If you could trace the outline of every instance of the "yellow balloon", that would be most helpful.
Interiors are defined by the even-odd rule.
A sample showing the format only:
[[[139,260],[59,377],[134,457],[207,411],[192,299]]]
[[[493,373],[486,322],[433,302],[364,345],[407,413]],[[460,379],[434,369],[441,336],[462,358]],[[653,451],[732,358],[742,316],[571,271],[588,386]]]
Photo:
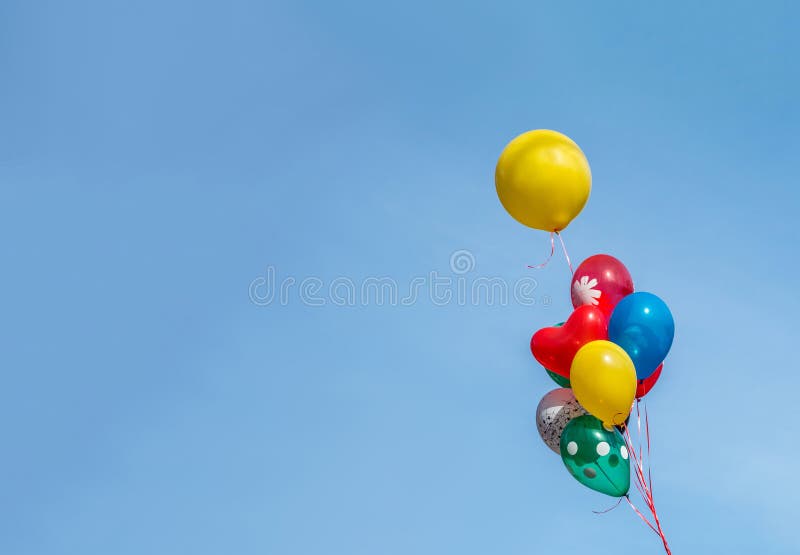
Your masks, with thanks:
[[[516,220],[530,227],[547,231],[562,231],[580,212],[588,199],[591,189],[591,172],[587,159],[577,144],[565,135],[551,130],[534,130],[519,135],[505,147],[497,163],[495,175],[496,191],[503,206]]]
[[[578,350],[571,364],[570,381],[575,397],[584,408],[599,419],[607,426],[622,424],[629,415],[636,392],[637,382],[634,364],[628,354],[617,344],[604,340],[598,340],[587,343]]]

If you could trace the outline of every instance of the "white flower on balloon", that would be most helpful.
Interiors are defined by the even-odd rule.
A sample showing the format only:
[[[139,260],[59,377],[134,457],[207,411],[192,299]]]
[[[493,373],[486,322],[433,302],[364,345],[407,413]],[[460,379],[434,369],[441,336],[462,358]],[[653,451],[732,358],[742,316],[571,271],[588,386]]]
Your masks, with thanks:
[[[573,292],[582,305],[598,305],[599,303],[598,298],[601,298],[602,291],[594,288],[598,282],[596,278],[589,279],[589,276],[583,276],[579,279],[576,279],[573,284]]]

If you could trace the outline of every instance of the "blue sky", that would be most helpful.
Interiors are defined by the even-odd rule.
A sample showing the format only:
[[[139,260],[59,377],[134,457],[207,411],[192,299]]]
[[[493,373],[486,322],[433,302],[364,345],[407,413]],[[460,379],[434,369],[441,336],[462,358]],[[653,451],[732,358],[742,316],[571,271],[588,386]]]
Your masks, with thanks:
[[[658,541],[625,506],[598,517],[611,499],[577,485],[535,432],[534,413],[538,399],[554,386],[527,351],[534,330],[565,319],[570,310],[568,270],[560,258],[539,272],[525,268],[547,255],[547,235],[520,226],[503,211],[493,190],[494,163],[506,141],[529,128],[554,128],[576,139],[592,164],[592,198],[563,236],[575,263],[596,252],[613,253],[629,267],[637,287],[665,298],[676,319],[676,338],[661,380],[649,397],[656,502],[675,553],[797,553],[797,391],[797,191],[799,10],[790,2],[551,3],[359,2],[11,2],[0,6],[0,226],[4,264],[0,406],[0,552],[12,554],[481,554],[660,552]],[[431,272],[453,279],[451,254],[467,249],[475,266],[463,278],[536,279],[535,304],[434,302],[423,294],[408,306],[331,303],[331,281],[389,277],[402,288]],[[317,278],[324,306],[304,304],[295,288],[286,303],[254,304],[248,290],[271,266],[279,280]]]

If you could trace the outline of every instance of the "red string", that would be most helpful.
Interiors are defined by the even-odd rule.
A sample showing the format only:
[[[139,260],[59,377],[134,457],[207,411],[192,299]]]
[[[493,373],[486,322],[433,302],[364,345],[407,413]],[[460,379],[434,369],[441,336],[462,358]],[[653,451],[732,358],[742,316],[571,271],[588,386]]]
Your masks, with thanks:
[[[639,459],[642,460],[641,428],[641,421],[639,407],[639,399],[636,399],[636,403],[637,423],[637,436],[639,440]]]
[[[565,244],[561,235],[559,231],[554,233],[558,236],[560,242],[567,262],[570,269],[571,274],[574,274],[574,270],[568,253]]]
[[[550,253],[545,261],[536,265],[528,265],[528,268],[535,269],[540,269],[545,267],[551,260],[554,255],[555,249],[555,236],[558,236],[565,258],[570,269],[571,274],[574,274],[572,263],[560,232],[556,231],[550,233],[551,250]]]
[[[645,425],[647,445],[648,467],[649,496],[652,512],[658,531],[667,554],[671,555],[671,551],[668,544],[657,514],[653,496],[652,479],[651,479],[649,462],[650,458],[650,444],[649,421],[646,402],[644,407],[645,411]]]
[[[651,513],[655,522],[655,526],[645,519],[641,513],[633,506],[632,502],[628,501],[637,513],[661,539],[667,555],[671,555],[671,551],[668,544],[658,517],[652,493],[652,481],[649,462],[650,455],[649,426],[649,419],[645,408],[645,432],[648,446],[647,455],[648,460],[647,471],[648,478],[645,481],[641,444],[641,434],[639,434],[640,446],[638,456],[630,432],[627,426],[623,426],[623,435],[631,460],[634,464],[634,484]],[[639,420],[638,399],[637,401],[637,421]]]
[[[550,254],[544,262],[534,266],[528,265],[528,268],[535,269],[540,269],[545,267],[549,263],[552,258],[554,254],[555,248],[554,236],[554,232],[550,233],[551,250]]]
[[[628,495],[624,496],[628,503],[631,507],[642,520],[646,524],[657,534],[658,534],[656,527],[652,525],[649,521],[639,510],[632,502]]]
[[[625,426],[623,438],[624,437],[631,461],[634,465],[634,475],[635,479],[634,484],[642,497],[649,506],[649,496],[646,482],[644,481],[642,468],[641,459],[637,457],[636,449],[629,431]]]
[[[644,402],[645,418],[645,424],[647,447],[648,473],[648,479],[650,491],[651,499],[652,497],[652,482],[650,460],[650,443],[649,420],[647,410],[647,406]],[[638,399],[637,402],[638,405]]]

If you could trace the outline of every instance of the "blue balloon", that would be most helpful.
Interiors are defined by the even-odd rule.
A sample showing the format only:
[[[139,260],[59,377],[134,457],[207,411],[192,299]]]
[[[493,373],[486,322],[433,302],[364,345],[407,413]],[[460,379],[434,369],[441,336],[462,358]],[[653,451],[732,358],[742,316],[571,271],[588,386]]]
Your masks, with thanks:
[[[660,298],[653,294],[645,292],[635,292],[621,299],[614,309],[609,321],[608,332],[609,340],[617,344],[625,350],[632,360],[639,380],[645,379],[652,374],[663,361],[670,349],[674,335],[674,320],[668,307]]]

